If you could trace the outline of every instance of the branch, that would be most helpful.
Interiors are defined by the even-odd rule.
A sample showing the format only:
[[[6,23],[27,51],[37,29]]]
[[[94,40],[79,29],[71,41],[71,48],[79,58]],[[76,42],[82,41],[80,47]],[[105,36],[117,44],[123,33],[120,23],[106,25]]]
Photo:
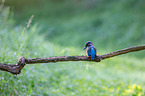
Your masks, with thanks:
[[[143,50],[145,49],[145,45],[143,45],[139,46],[131,47],[119,50],[109,53],[102,55],[101,54],[102,59],[105,59],[113,57],[119,55],[125,54],[130,52],[134,52],[138,51]]]
[[[20,57],[20,58],[17,63],[18,64],[8,64],[0,63],[0,70],[6,71],[11,73],[14,74],[20,74],[22,68],[27,64],[43,63],[48,63],[53,62],[53,63],[57,62],[66,61],[89,61],[100,62],[102,60],[113,57],[118,55],[125,54],[131,52],[133,52],[143,50],[145,49],[145,45],[143,45],[139,46],[131,47],[119,50],[109,53],[103,55],[99,55],[94,59],[96,60],[91,60],[91,58],[89,58],[86,56],[66,56],[56,57],[40,58],[27,59],[23,57]]]
[[[18,60],[17,64],[13,65],[15,64],[8,64],[0,63],[0,70],[6,71],[11,73],[14,74],[20,74],[21,70],[26,64],[25,60],[27,60],[23,57],[22,57]]]

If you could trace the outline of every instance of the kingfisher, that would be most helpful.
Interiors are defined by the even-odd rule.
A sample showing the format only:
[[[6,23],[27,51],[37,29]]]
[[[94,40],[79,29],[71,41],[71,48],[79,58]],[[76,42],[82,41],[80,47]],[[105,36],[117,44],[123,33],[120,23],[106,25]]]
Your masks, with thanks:
[[[87,48],[86,52],[87,56],[87,57],[91,57],[91,60],[94,60],[97,55],[96,54],[96,48],[92,45],[94,44],[90,41],[87,41],[85,44],[85,46],[83,50],[85,50]]]

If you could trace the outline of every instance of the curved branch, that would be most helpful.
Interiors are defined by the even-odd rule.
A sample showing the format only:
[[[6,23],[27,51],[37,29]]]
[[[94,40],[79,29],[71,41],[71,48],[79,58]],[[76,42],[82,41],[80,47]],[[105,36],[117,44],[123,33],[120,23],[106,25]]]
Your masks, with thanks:
[[[22,57],[18,60],[17,64],[13,65],[15,64],[8,64],[0,63],[0,70],[1,70],[9,72],[13,74],[20,74],[22,68],[26,65],[25,59],[26,58]]]
[[[143,45],[139,46],[131,47],[119,50],[109,53],[103,55],[99,55],[94,59],[96,60],[91,60],[91,58],[89,58],[86,56],[67,56],[55,57],[41,58],[37,58],[27,59],[23,57],[20,57],[20,58],[17,63],[18,64],[13,65],[15,64],[8,64],[0,63],[0,70],[6,71],[11,73],[14,74],[20,74],[22,68],[27,64],[43,63],[48,63],[53,62],[53,63],[57,62],[66,61],[89,61],[100,62],[102,60],[113,57],[118,55],[125,54],[131,52],[133,52],[143,50],[145,49],[145,45]]]
[[[119,55],[125,54],[130,52],[134,52],[138,51],[143,50],[145,49],[145,45],[143,45],[139,46],[131,47],[119,50],[109,53],[102,55],[101,54],[102,59],[105,59],[113,57]]]

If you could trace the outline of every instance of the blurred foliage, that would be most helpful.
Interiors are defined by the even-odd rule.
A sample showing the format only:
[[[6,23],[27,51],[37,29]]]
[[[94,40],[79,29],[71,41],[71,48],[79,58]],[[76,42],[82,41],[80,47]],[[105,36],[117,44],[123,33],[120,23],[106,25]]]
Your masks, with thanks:
[[[145,39],[145,27],[144,29],[145,21],[144,17],[145,13],[144,14],[145,7],[144,5],[145,1],[143,0],[118,0],[120,1],[112,0],[10,0],[6,1],[6,5],[11,5],[15,13],[15,20],[17,20],[17,23],[23,23],[23,19],[25,22],[31,15],[35,15],[34,22],[39,22],[39,26],[41,27],[40,33],[45,33],[46,35],[46,39],[50,40],[58,44],[65,46],[78,46],[82,47],[85,42],[89,40],[89,41],[93,41],[98,48],[106,47],[112,49],[113,44],[117,46],[114,48],[121,48],[135,45],[144,44],[145,42],[144,37]],[[69,39],[73,37],[75,38],[71,39]]]
[[[127,95],[137,96],[141,96],[145,94],[141,86],[139,85],[133,84],[132,86],[130,85],[128,86],[128,90],[127,88],[123,94],[124,95],[128,96]]]
[[[0,9],[0,62],[6,63],[10,63],[15,64],[19,57],[23,56],[27,58],[47,57],[52,56],[82,55],[86,54],[82,49],[85,42],[89,40],[92,41],[98,50],[99,54],[102,54],[120,48],[130,47],[130,46],[143,44],[145,43],[144,36],[145,38],[144,17],[145,13],[144,12],[145,7],[144,4],[144,0],[97,0],[28,0],[3,0],[3,5],[1,2]],[[56,63],[27,65],[22,71],[20,75],[14,76],[9,73],[1,71],[0,74],[0,95],[5,96],[11,96],[9,95],[18,96],[16,95],[25,96],[35,95],[42,96],[111,96],[144,96],[145,94],[145,71],[144,73],[145,66],[144,51],[140,51],[142,52],[132,53],[126,55],[115,57],[111,59],[105,60],[99,63],[89,62],[62,62]],[[27,27],[28,23],[31,26]],[[34,18],[30,18],[34,16]],[[30,23],[29,21],[33,21]]]

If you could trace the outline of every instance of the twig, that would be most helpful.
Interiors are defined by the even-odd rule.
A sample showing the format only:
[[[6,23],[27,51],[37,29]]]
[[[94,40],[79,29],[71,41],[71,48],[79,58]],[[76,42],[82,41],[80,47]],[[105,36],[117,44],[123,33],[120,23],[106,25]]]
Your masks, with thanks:
[[[143,45],[139,46],[131,47],[119,50],[109,53],[102,55],[97,56],[95,59],[96,60],[92,60],[86,56],[67,56],[55,57],[41,58],[37,58],[27,59],[23,57],[20,57],[20,58],[17,63],[18,64],[8,64],[0,63],[0,70],[6,71],[11,73],[14,74],[20,74],[21,70],[26,64],[30,64],[43,63],[57,62],[66,61],[89,61],[100,62],[102,60],[113,57],[118,55],[125,54],[130,52],[134,52],[138,51],[143,50],[145,49],[145,45]]]

